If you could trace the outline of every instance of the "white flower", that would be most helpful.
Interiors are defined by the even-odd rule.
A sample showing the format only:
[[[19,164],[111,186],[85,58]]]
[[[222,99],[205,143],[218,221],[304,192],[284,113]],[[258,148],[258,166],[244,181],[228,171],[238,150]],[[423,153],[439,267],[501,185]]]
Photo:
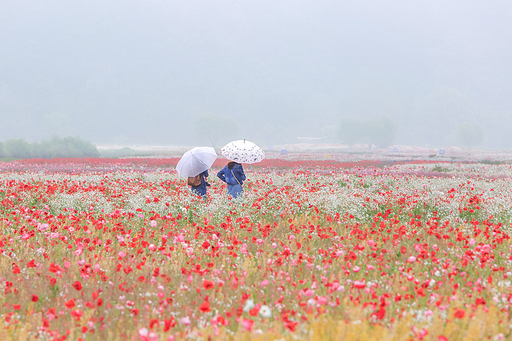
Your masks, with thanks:
[[[272,315],[271,309],[267,306],[266,305],[262,305],[259,312],[261,316],[266,317],[271,317]]]
[[[248,312],[253,308],[255,307],[254,301],[250,299],[249,299],[247,300],[246,300],[243,310],[243,311]]]

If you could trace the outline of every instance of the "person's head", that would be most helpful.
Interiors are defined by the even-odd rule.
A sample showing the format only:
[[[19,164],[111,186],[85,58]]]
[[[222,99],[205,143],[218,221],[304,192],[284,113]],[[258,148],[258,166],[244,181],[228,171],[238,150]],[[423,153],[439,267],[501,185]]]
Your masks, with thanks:
[[[231,169],[236,165],[239,164],[239,163],[232,161],[228,163],[228,168]]]

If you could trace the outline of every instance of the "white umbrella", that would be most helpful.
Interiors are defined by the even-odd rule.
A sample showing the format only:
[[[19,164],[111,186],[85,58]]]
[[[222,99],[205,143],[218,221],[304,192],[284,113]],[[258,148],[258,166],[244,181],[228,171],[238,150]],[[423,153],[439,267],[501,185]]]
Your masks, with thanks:
[[[252,142],[245,140],[238,140],[230,142],[221,149],[221,154],[229,160],[234,161],[240,163],[246,163],[250,164],[255,163],[262,161],[265,157],[265,153],[262,149]]]
[[[187,151],[179,161],[176,167],[179,176],[184,177],[193,177],[197,175],[210,168],[216,159],[217,155],[213,147],[196,147],[188,151]]]

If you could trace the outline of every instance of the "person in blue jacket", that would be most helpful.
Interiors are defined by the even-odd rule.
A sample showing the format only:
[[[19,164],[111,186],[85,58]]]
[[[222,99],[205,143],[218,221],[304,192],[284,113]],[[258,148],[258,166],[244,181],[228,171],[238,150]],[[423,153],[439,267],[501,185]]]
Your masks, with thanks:
[[[207,197],[207,186],[211,186],[210,185],[206,180],[206,179],[209,175],[208,170],[203,171],[205,172],[200,173],[201,179],[201,184],[197,186],[191,186],[191,191],[192,193],[202,197],[206,203]]]
[[[242,165],[238,163],[231,161],[221,170],[216,175],[223,181],[227,183],[227,194],[234,199],[238,198],[242,194],[243,190],[242,185],[246,178]]]

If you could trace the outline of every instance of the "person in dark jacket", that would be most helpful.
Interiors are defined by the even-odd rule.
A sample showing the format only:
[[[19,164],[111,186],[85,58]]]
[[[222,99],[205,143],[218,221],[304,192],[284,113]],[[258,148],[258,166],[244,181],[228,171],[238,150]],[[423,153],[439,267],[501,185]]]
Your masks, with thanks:
[[[223,181],[227,183],[227,194],[234,199],[238,198],[242,194],[243,190],[242,186],[246,178],[242,165],[238,163],[231,161],[221,170],[216,175]]]
[[[201,184],[197,186],[191,186],[191,191],[192,193],[202,197],[206,203],[207,197],[207,186],[211,186],[210,185],[206,180],[206,179],[209,175],[208,170],[203,171],[205,172],[200,173],[201,179]]]

